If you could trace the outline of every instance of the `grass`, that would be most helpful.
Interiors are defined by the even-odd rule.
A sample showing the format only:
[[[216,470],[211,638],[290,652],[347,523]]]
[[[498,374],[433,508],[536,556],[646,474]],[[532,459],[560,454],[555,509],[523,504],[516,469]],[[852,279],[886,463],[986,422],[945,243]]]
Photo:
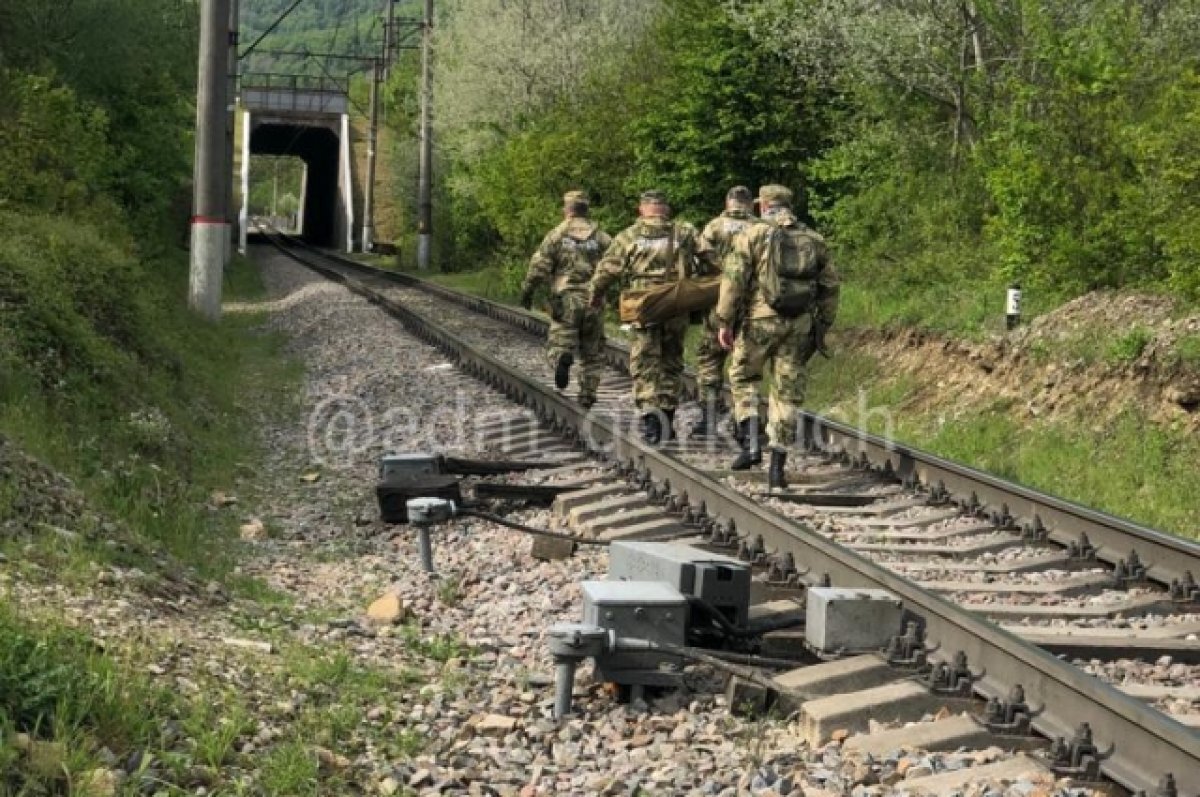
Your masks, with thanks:
[[[398,693],[430,682],[428,667],[471,655],[470,647],[453,635],[422,636],[418,627],[403,630],[410,644],[409,666],[365,665],[343,649],[312,649],[293,641],[296,608],[289,599],[232,567],[242,550],[236,527],[255,507],[243,480],[254,476],[259,458],[255,430],[260,421],[294,412],[299,369],[282,355],[281,340],[258,330],[262,318],[252,313],[229,314],[219,326],[201,322],[182,309],[187,262],[167,253],[141,264],[113,251],[86,262],[90,238],[84,233],[54,269],[85,272],[82,282],[106,283],[108,270],[133,274],[120,289],[90,301],[62,303],[58,284],[22,258],[39,253],[32,240],[0,237],[0,291],[16,289],[27,309],[48,301],[54,312],[0,316],[0,434],[56,471],[69,475],[80,497],[101,521],[85,523],[69,514],[32,515],[20,488],[6,478],[0,485],[0,518],[19,534],[0,533],[5,572],[19,582],[91,585],[111,564],[140,568],[137,586],[152,592],[166,575],[184,571],[196,583],[216,579],[241,600],[230,614],[233,626],[274,644],[276,653],[227,652],[238,685],[200,667],[188,672],[196,693],[161,688],[146,670],[176,648],[176,641],[140,635],[133,641],[96,646],[86,634],[61,627],[49,609],[35,617],[19,617],[0,593],[0,796],[75,793],[84,773],[107,766],[107,750],[123,761],[135,753],[158,774],[153,792],[166,795],[191,793],[200,779],[212,794],[326,795],[353,792],[358,786],[342,760],[372,748],[390,760],[406,760],[425,748],[425,737],[401,721],[362,722],[368,711]],[[226,272],[225,299],[254,302],[265,292],[252,265],[240,259]],[[74,371],[47,367],[22,353],[30,341],[74,352]],[[11,742],[17,731],[55,745],[48,772]],[[250,689],[294,698],[291,711],[250,703]],[[213,510],[209,498],[215,490],[241,499],[234,509]],[[462,584],[447,580],[438,595],[449,606],[461,600]],[[268,742],[258,738],[264,722],[279,733]],[[130,316],[114,328],[106,319],[109,313]],[[446,683],[463,683],[466,675],[456,670]],[[17,283],[3,268],[18,262]],[[76,232],[46,222],[67,239]],[[152,302],[135,291],[143,282]],[[0,233],[12,221],[0,214]],[[330,554],[354,555],[349,546]]]
[[[1087,430],[1085,418],[1069,425],[1048,423],[1020,426],[1005,416],[980,415],[968,421],[949,425],[930,437],[934,449],[1052,493],[1185,536],[1200,537],[1200,509],[1195,500],[1195,486],[1200,457],[1200,440],[1149,423],[1129,412],[1102,430]]]
[[[371,266],[391,270],[399,270],[460,291],[516,306],[519,293],[519,285],[515,284],[512,277],[513,268],[497,263],[478,270],[455,272],[444,272],[432,270],[425,272],[420,271],[409,265],[401,265],[395,256],[387,255],[355,254],[355,258]]]
[[[294,740],[276,747],[263,758],[260,765],[260,782],[264,794],[293,795],[299,797],[305,795],[317,795],[322,793],[319,775],[319,762],[315,753],[310,746],[299,740]]]
[[[879,365],[874,358],[852,351],[835,350],[831,359],[827,360],[819,355],[810,360],[807,404],[812,407],[826,409],[844,401],[849,397],[856,397],[859,389],[870,384],[879,377]]]
[[[195,742],[194,756],[197,761],[213,770],[217,770],[232,760],[237,741],[253,731],[255,722],[245,707],[237,703],[220,708],[206,701],[201,701],[183,716],[182,728]]]
[[[1130,363],[1138,359],[1153,339],[1153,333],[1143,327],[1135,327],[1110,341],[1106,352],[1108,360],[1113,363],[1122,364]]]
[[[905,410],[905,403],[915,384],[910,380],[871,380],[868,376],[856,385],[855,378],[836,374],[837,367],[819,366],[812,375],[811,406],[852,424],[895,437],[898,441],[1106,512],[1187,537],[1200,537],[1200,506],[1194,501],[1194,488],[1200,469],[1200,441],[1188,433],[1151,423],[1131,409],[1112,423],[1097,427],[1093,418],[1075,418],[1053,421],[1021,421],[1008,400],[968,409],[959,417],[947,417],[935,412]],[[848,354],[849,372],[869,373]]]
[[[171,783],[195,782],[199,770],[214,794],[338,794],[355,792],[344,765],[325,766],[321,755],[350,758],[372,747],[391,760],[407,760],[425,748],[426,736],[404,725],[362,723],[364,714],[404,690],[427,681],[415,669],[365,666],[343,651],[328,652],[297,644],[281,644],[279,656],[250,658],[232,665],[252,674],[259,688],[291,697],[292,710],[277,712],[270,702],[252,710],[240,689],[200,670],[187,673],[197,684],[194,698],[155,685],[140,672],[167,649],[144,641],[126,651],[102,652],[84,633],[19,617],[5,604],[0,604],[0,795],[36,795],[60,793],[68,771],[73,779],[101,765],[97,754],[103,746],[123,760],[133,751],[158,764],[164,794],[181,793]],[[56,744],[46,772],[9,741],[15,732],[30,733],[37,741]],[[468,650],[451,636],[435,636],[416,647],[442,663]],[[263,722],[279,734],[267,745],[253,738]],[[178,738],[169,742],[162,734],[162,723],[169,718],[180,728]],[[256,744],[253,752],[238,752],[250,740]]]
[[[169,372],[145,368],[136,375],[144,384],[127,398],[141,409],[117,408],[109,391],[77,391],[61,398],[46,395],[27,379],[22,388],[0,398],[0,432],[10,435],[27,451],[70,475],[92,504],[119,521],[150,548],[187,564],[206,578],[221,578],[230,572],[237,547],[228,543],[234,536],[235,513],[212,513],[205,506],[209,493],[218,488],[232,492],[231,475],[248,471],[256,455],[251,426],[265,412],[286,412],[296,405],[290,396],[300,370],[281,356],[280,339],[251,331],[258,322],[254,316],[232,316],[219,325],[168,333],[187,337],[174,351]],[[129,554],[84,535],[79,545],[65,548],[53,540],[36,550],[62,574],[76,573],[96,560],[138,564]],[[226,276],[227,297],[252,300],[261,294],[261,285],[250,263],[239,260]]]
[[[1180,365],[1191,370],[1200,370],[1200,334],[1191,334],[1180,338],[1176,343],[1174,351],[1175,357]]]
[[[926,284],[896,284],[894,280],[867,278],[852,273],[844,276],[840,297],[838,325],[842,327],[878,327],[911,326],[949,333],[969,339],[980,339],[1004,330],[1006,287],[960,278],[954,281],[942,279]],[[1034,294],[1026,290],[1023,300],[1023,318],[1027,320],[1049,311],[1057,305],[1058,297]]]
[[[449,607],[457,606],[461,601],[463,596],[462,583],[461,577],[454,576],[445,578],[439,582],[437,589],[437,595],[440,602]]]
[[[112,564],[140,568],[135,587],[153,592],[165,574],[189,573],[193,583],[223,580],[228,591],[257,600],[270,597],[264,584],[232,573],[240,548],[236,527],[243,509],[214,511],[207,504],[213,490],[237,494],[240,476],[252,474],[260,456],[255,430],[259,419],[293,411],[299,368],[281,355],[281,339],[255,329],[262,317],[238,314],[211,325],[186,312],[187,254],[143,242],[138,249],[118,231],[100,230],[83,223],[0,210],[0,293],[14,310],[0,315],[0,435],[71,481],[73,491],[98,520],[25,502],[7,480],[0,490],[0,518],[18,531],[0,542],[16,581],[95,584],[97,574]],[[19,617],[0,598],[0,795],[64,793],[64,781],[103,765],[103,748],[121,757],[137,750],[182,774],[192,765],[215,769],[229,764],[237,741],[254,724],[236,695],[207,695],[199,701],[156,687],[142,674],[148,652],[139,645],[98,647],[83,633],[62,628],[53,617]],[[24,731],[40,741],[61,743],[65,752],[53,773],[38,772],[28,755],[13,751],[9,736]],[[256,268],[240,258],[225,272],[225,299],[254,301],[265,293]],[[167,718],[177,720],[190,741],[184,746],[163,740],[160,727]],[[39,469],[18,463],[18,477],[42,483]]]
[[[0,794],[53,794],[65,771],[80,773],[95,765],[95,755],[102,745],[119,755],[153,744],[157,734],[157,717],[170,714],[177,702],[172,694],[151,684],[145,677],[127,671],[119,661],[103,652],[86,635],[58,625],[35,623],[19,617],[11,606],[0,601]],[[35,746],[24,752],[17,750],[13,740],[16,733],[28,734]]]
[[[438,634],[428,637],[423,637],[418,626],[411,624],[402,627],[403,637],[409,649],[418,655],[442,663],[446,662],[453,658],[464,658],[470,655],[473,650],[467,644],[452,634]]]

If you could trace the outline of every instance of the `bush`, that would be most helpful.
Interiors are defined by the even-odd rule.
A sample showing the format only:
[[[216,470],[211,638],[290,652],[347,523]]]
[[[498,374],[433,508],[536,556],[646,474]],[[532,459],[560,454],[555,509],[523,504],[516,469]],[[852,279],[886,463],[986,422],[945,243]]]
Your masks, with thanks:
[[[0,209],[17,205],[49,212],[88,215],[98,219],[103,214],[118,213],[117,207],[102,193],[109,182],[113,152],[107,141],[108,121],[104,111],[81,101],[70,87],[58,85],[48,77],[2,70],[0,74]]]
[[[166,357],[161,342],[154,335],[156,307],[164,298],[157,292],[158,283],[128,250],[100,236],[93,226],[37,214],[0,211],[0,333],[12,342],[11,353],[22,361],[43,388],[63,400],[73,395],[111,391],[114,398],[127,397],[129,390],[139,388],[138,362],[161,361]]]
[[[1128,332],[1114,339],[1110,343],[1107,351],[1108,359],[1118,363],[1131,363],[1139,358],[1153,339],[1153,333],[1142,327],[1136,327]]]
[[[35,628],[17,617],[12,609],[0,603],[0,793],[29,794],[60,793],[42,781],[52,774],[19,765],[20,753],[7,742],[12,733],[24,733],[35,739],[62,743],[64,758],[60,764],[75,774],[97,766],[93,756],[102,746],[120,757],[153,743],[159,719],[172,709],[173,697],[165,690],[151,686],[145,678],[123,669],[82,632],[44,625]]]

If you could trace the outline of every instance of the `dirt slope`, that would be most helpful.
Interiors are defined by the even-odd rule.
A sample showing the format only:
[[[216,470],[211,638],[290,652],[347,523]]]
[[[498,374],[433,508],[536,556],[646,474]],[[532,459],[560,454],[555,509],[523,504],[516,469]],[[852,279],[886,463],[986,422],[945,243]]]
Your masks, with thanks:
[[[1007,402],[1018,415],[1031,418],[1090,417],[1098,426],[1133,406],[1155,421],[1200,432],[1200,315],[1181,316],[1169,298],[1094,292],[1077,299],[1019,329],[979,342],[954,340],[932,332],[909,329],[851,329],[840,335],[839,346],[872,356],[878,361],[883,378],[902,378],[911,384],[904,407],[916,411],[937,409],[953,416],[981,406]]]

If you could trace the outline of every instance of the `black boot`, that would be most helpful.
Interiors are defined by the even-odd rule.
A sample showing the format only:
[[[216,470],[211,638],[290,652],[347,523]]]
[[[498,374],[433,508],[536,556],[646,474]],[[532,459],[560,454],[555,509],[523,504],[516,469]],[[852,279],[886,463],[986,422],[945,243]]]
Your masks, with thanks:
[[[745,470],[762,463],[762,455],[758,432],[759,422],[758,417],[751,417],[740,422],[739,426],[740,440],[742,451],[730,466],[731,471]]]
[[[663,442],[674,440],[676,437],[674,430],[675,409],[663,410],[665,417],[665,426],[662,437]]]
[[[662,436],[662,431],[661,418],[657,410],[644,414],[641,419],[641,432],[643,441],[649,445],[657,445],[661,442]]]
[[[573,356],[571,352],[565,352],[559,356],[556,364],[554,374],[554,380],[556,387],[560,390],[564,389],[568,386],[570,369],[573,363]]]
[[[770,460],[768,474],[768,489],[771,490],[777,489],[782,490],[787,488],[787,484],[785,478],[785,472],[787,457],[787,451],[773,448],[770,452]]]
[[[699,405],[701,414],[699,419],[690,429],[690,436],[699,437],[718,434],[721,419],[728,412],[720,395],[709,395],[701,398]],[[737,433],[735,424],[735,438]]]

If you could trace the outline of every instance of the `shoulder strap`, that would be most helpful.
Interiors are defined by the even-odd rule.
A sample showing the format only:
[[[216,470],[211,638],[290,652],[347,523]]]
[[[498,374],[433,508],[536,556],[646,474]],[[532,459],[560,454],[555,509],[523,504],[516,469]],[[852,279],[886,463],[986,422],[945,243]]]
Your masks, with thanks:
[[[782,263],[782,242],[783,236],[787,233],[780,227],[772,226],[769,235],[767,243],[768,249],[768,261],[769,267],[777,271]]]
[[[674,222],[672,222],[668,240],[667,255],[668,259],[667,270],[668,274],[674,273],[676,281],[682,277],[678,273],[675,260],[675,241],[677,226]]]

